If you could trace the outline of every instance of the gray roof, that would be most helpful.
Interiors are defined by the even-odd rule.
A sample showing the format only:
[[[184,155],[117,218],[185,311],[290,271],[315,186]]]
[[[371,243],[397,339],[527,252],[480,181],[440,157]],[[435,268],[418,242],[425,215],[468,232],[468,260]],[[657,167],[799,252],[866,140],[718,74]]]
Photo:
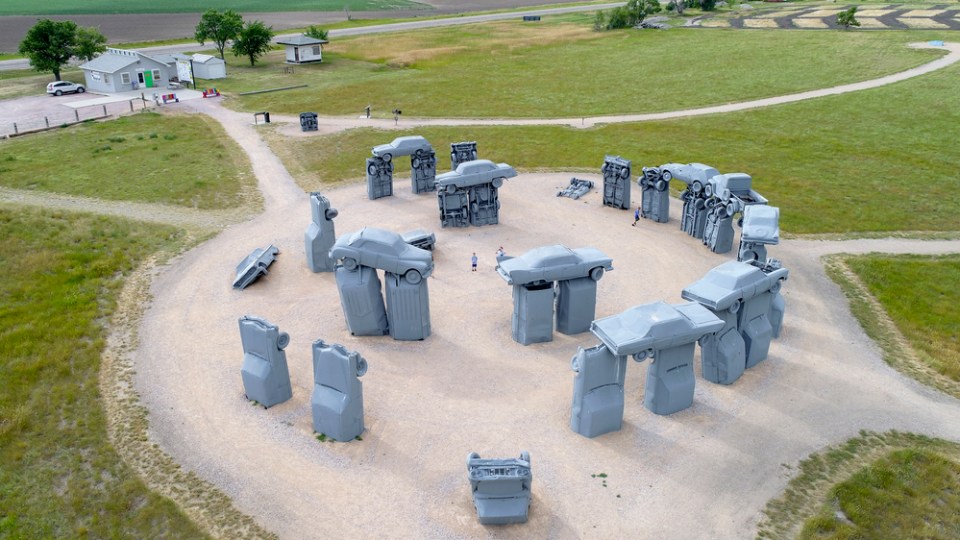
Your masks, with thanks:
[[[321,44],[327,43],[330,41],[313,38],[302,34],[276,41],[279,44],[299,46]]]
[[[134,51],[126,51],[117,49],[120,53],[110,52],[115,49],[108,48],[107,51],[96,58],[79,66],[82,69],[107,73],[114,73],[126,67],[136,63],[142,58],[148,59],[163,65],[172,65],[176,60],[170,55],[164,55],[164,57],[154,57]]]

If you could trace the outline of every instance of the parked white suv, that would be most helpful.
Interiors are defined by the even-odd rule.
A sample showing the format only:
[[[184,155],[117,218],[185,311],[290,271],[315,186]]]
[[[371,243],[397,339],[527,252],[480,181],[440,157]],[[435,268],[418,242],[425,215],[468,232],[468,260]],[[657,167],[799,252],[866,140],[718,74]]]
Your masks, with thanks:
[[[48,84],[46,88],[46,93],[59,96],[65,93],[81,93],[85,92],[85,88],[83,85],[67,81],[56,81]]]

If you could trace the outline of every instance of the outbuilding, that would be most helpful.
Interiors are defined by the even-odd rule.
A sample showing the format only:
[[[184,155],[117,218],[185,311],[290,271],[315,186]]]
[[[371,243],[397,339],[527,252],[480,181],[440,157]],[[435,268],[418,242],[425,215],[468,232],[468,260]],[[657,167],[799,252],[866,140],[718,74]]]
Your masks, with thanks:
[[[97,92],[121,92],[145,88],[166,87],[172,79],[176,78],[175,64],[164,61],[135,51],[111,48],[107,48],[105,52],[92,60],[79,66],[84,72],[87,91]]]
[[[291,63],[298,64],[322,61],[322,45],[328,43],[328,41],[314,38],[301,34],[295,36],[278,40],[277,43],[285,46],[286,50],[286,62]]]
[[[224,61],[218,57],[204,54],[195,54],[192,56],[194,76],[199,79],[219,79],[226,78],[226,65]]]

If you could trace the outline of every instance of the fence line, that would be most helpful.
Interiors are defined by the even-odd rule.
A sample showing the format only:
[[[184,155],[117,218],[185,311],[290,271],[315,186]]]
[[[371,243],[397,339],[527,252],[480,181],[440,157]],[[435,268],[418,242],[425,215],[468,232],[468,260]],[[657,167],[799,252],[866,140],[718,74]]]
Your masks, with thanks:
[[[14,122],[7,121],[0,124],[0,138],[7,136],[11,137],[60,127],[64,127],[87,121],[122,115],[157,107],[153,101],[135,98],[130,100],[83,107],[69,111],[65,110],[61,113],[42,115],[36,115],[19,118]]]

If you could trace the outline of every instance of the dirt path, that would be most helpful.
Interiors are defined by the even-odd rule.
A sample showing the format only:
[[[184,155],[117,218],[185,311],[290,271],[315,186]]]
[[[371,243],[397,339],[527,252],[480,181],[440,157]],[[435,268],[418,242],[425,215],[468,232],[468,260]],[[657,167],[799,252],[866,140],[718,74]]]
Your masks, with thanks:
[[[606,316],[655,299],[679,303],[679,290],[731,256],[713,254],[678,229],[679,202],[671,200],[671,223],[630,225],[630,213],[604,207],[596,190],[577,202],[553,196],[570,178],[564,174],[525,174],[509,181],[501,192],[501,222],[499,226],[453,230],[436,228],[436,198],[412,195],[403,179],[395,179],[395,197],[368,202],[362,185],[345,186],[325,192],[341,213],[335,222],[340,235],[370,224],[399,231],[420,227],[437,230],[436,272],[430,281],[432,336],[423,342],[406,343],[384,338],[353,338],[346,331],[332,274],[311,274],[303,261],[303,233],[310,215],[307,198],[249,123],[249,117],[203,100],[194,107],[218,120],[250,156],[265,200],[265,213],[234,226],[164,267],[152,283],[136,349],[117,352],[134,369],[133,382],[149,412],[149,438],[186,470],[220,489],[261,526],[285,538],[374,537],[729,538],[751,536],[765,502],[782,491],[796,462],[814,451],[855,435],[860,430],[904,430],[960,441],[960,403],[890,369],[851,315],[842,293],[825,274],[819,257],[833,252],[960,253],[960,241],[872,240],[786,240],[771,250],[792,272],[784,289],[787,311],[783,335],[771,346],[770,357],[732,386],[713,385],[698,377],[694,407],[668,417],[655,416],[641,406],[646,365],[629,363],[624,429],[589,441],[568,429],[572,376],[568,363],[578,346],[594,345],[592,335],[556,336],[554,342],[523,347],[510,340],[511,292],[493,270],[493,253],[500,244],[512,255],[549,242],[596,247],[613,256],[616,269],[600,282],[596,315]],[[309,400],[313,382],[309,346],[317,338],[344,344],[367,357],[371,369],[364,378],[367,429],[361,442],[320,444],[311,433]],[[535,471],[529,524],[487,529],[477,523],[464,468],[467,453],[507,457],[529,449]],[[266,411],[243,399],[237,319],[246,313],[266,317],[292,336],[287,352],[295,397]],[[233,265],[251,250],[273,242],[282,252],[267,277],[243,292],[230,288]],[[480,255],[481,272],[470,273],[467,263],[471,252]],[[177,486],[160,490],[188,507]],[[606,486],[590,475],[606,472]]]

